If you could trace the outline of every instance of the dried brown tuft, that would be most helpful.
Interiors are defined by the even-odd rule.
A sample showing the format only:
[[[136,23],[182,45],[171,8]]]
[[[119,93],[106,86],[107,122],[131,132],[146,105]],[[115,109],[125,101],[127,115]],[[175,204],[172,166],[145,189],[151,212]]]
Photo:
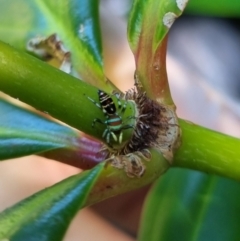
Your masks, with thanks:
[[[109,156],[125,155],[136,152],[140,152],[151,147],[156,147],[171,164],[174,150],[180,145],[180,139],[181,131],[178,124],[178,120],[174,109],[168,106],[159,103],[147,97],[146,92],[144,92],[142,87],[138,81],[136,81],[135,86],[137,88],[127,91],[124,98],[128,101],[134,101],[137,107],[138,111],[138,116],[136,116],[136,120],[137,119],[133,134],[130,140],[126,144],[123,148],[117,150],[109,149]]]

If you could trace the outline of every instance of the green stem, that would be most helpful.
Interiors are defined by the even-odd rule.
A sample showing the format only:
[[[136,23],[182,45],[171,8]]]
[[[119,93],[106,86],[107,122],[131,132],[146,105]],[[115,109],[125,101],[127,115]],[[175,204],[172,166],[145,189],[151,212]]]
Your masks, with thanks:
[[[182,129],[182,145],[177,151],[174,157],[174,166],[188,168],[201,171],[208,173],[215,174],[235,179],[240,181],[240,139],[225,135],[208,129],[180,119],[180,125]]]
[[[101,110],[97,107],[87,98],[88,96],[98,102],[98,96],[96,88],[81,81],[52,67],[45,63],[31,56],[14,49],[0,41],[0,90],[34,107],[39,110],[46,111],[52,116],[82,131],[99,139],[103,140],[102,134],[107,126],[99,124],[92,128],[92,121],[96,118],[103,120],[106,118]],[[174,166],[184,167],[224,176],[239,180],[240,178],[240,140],[232,137],[209,130],[185,121],[180,121],[180,125],[182,129],[182,145],[176,153],[174,159]],[[130,102],[127,107],[124,117],[131,116],[135,116],[135,108],[134,103]],[[124,131],[123,141],[130,140],[133,129]]]
[[[0,90],[11,96],[20,100],[34,107],[39,110],[46,112],[53,117],[58,119],[82,131],[103,141],[102,134],[107,126],[96,123],[95,128],[92,127],[92,123],[95,118],[103,120],[106,118],[101,110],[88,99],[87,96],[98,102],[98,89],[45,63],[23,52],[17,50],[2,42],[0,42]],[[133,103],[129,103],[123,116],[135,116],[135,108]],[[134,129],[129,129],[124,131],[123,142],[129,139],[133,130]],[[134,120],[129,120],[130,122],[134,122]]]

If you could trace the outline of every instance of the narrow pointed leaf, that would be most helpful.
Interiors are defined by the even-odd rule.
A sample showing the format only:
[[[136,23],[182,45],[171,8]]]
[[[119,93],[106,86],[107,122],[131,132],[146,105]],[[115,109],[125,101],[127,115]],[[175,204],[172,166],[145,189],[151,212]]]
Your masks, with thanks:
[[[17,1],[11,0],[8,1],[0,0],[1,9],[0,10],[0,18],[1,22],[0,31],[0,39],[17,47],[26,50],[27,43],[30,39],[38,36],[47,37],[55,33],[58,35],[64,46],[67,50],[71,52],[71,58],[74,70],[78,73],[81,79],[110,92],[114,89],[110,82],[107,82],[103,72],[102,49],[100,28],[98,11],[99,5],[98,0],[84,0],[80,1],[76,0],[61,0],[57,1],[51,0],[43,0],[27,1],[21,0]]]
[[[175,0],[163,0],[159,1],[153,0],[145,0],[147,1],[136,0],[133,4],[128,23],[128,37],[131,48],[135,57],[137,72],[139,78],[148,95],[152,98],[167,104],[173,104],[170,93],[169,88],[166,71],[166,34],[174,21],[182,12],[188,0],[177,1]]]
[[[0,240],[25,241],[27,240],[32,241],[57,241],[62,239],[71,221],[80,208],[84,206],[87,197],[97,179],[99,174],[103,168],[103,165],[99,165],[93,169],[74,176],[72,176],[58,183],[53,186],[43,190],[6,210],[0,214]]]
[[[175,169],[170,171],[160,179],[157,182],[149,194],[145,204],[139,236],[140,241],[144,240],[155,241],[162,240],[166,241],[175,240],[193,241],[197,240],[200,241],[213,240],[224,241],[228,240],[235,241],[239,240],[240,232],[239,228],[240,216],[236,214],[240,213],[240,187],[238,182],[227,179],[192,171]]]
[[[102,145],[96,141],[86,137],[79,132],[67,126],[64,126],[51,120],[12,104],[0,98],[0,160],[4,160],[17,157],[45,152],[46,157],[85,169],[91,167],[105,158],[104,153],[99,153]]]
[[[0,160],[22,156],[41,152],[53,149],[60,148],[73,147],[77,139],[77,132],[70,128],[66,126],[61,125],[55,122],[48,120],[42,116],[38,115],[26,110],[11,104],[0,98]]]
[[[113,196],[145,186],[153,181],[166,171],[169,166],[159,152],[153,149],[151,152],[151,160],[146,161],[145,158],[141,158],[144,163],[146,170],[143,176],[131,178],[126,174],[126,170],[117,168],[113,166],[108,161],[99,165],[93,169],[71,177],[24,200],[0,214],[0,239],[8,238],[12,240],[60,240],[64,233],[70,221],[73,217],[77,210],[84,206],[92,204]]]

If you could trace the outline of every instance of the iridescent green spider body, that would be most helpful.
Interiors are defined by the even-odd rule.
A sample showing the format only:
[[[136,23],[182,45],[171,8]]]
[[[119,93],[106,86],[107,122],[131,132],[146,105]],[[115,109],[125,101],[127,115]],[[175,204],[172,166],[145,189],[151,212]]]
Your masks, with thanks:
[[[110,138],[112,137],[114,141],[119,143],[120,145],[122,142],[123,135],[122,130],[132,128],[134,127],[131,125],[124,125],[123,122],[122,117],[118,114],[119,110],[122,114],[126,111],[127,101],[122,107],[122,105],[117,95],[117,100],[118,106],[117,108],[110,95],[98,89],[99,103],[88,97],[88,99],[94,103],[97,107],[101,109],[104,114],[106,118],[104,121],[97,118],[94,119],[92,123],[92,127],[94,127],[96,123],[97,122],[106,125],[106,128],[103,133],[102,136],[106,141],[109,146],[110,144]]]

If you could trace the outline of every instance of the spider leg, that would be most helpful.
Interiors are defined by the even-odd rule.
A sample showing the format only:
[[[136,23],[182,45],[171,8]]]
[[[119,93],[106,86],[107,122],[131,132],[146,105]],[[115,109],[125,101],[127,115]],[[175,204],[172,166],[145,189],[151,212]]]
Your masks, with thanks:
[[[102,109],[101,105],[94,100],[89,97],[87,97],[90,101],[94,103],[98,108]]]
[[[136,128],[132,125],[125,125],[121,127],[121,130],[126,129],[130,129],[131,128],[135,129]]]
[[[137,117],[133,116],[128,116],[122,123],[123,125],[125,121],[126,122],[128,120],[133,119],[137,119]]]
[[[112,136],[115,141],[117,142],[117,137],[114,132],[110,131],[109,132]]]
[[[123,136],[122,130],[119,135],[119,142],[121,145]]]
[[[121,109],[121,113],[124,113],[126,109],[127,105],[127,101],[125,101],[123,106],[121,106],[123,107],[119,109]]]
[[[96,122],[101,124],[105,124],[105,125],[107,124],[103,121],[97,118],[95,118],[92,123],[92,127],[94,127],[96,123]]]
[[[105,138],[108,145],[110,142],[110,132],[108,128],[106,129],[105,129],[103,134],[103,138]]]
[[[111,94],[115,96],[117,100],[118,108],[122,114],[123,113],[124,113],[126,109],[127,105],[127,101],[124,102],[124,104],[123,106],[120,100],[121,94],[122,93],[114,92],[115,93]]]

